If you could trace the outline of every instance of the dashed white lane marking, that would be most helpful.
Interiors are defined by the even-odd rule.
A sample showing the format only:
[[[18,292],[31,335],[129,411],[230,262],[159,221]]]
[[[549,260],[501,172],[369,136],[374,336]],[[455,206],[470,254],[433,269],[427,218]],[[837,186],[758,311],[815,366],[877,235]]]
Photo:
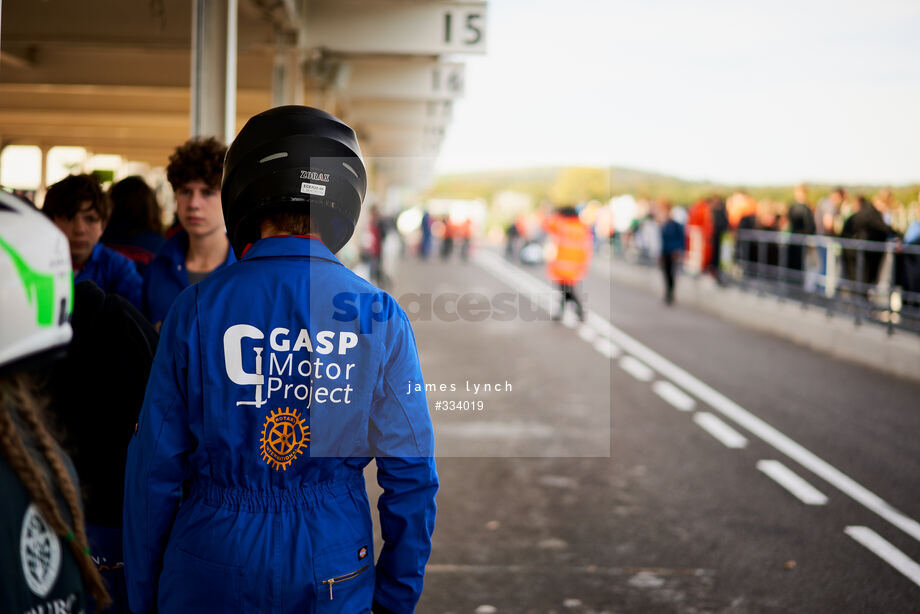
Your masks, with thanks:
[[[598,337],[594,343],[595,349],[603,355],[611,359],[618,357],[621,353],[620,349],[607,339],[604,337]]]
[[[920,523],[904,514],[839,470],[727,397],[614,326],[609,321],[593,311],[588,311],[587,321],[598,333],[611,340],[624,351],[634,355],[656,371],[674,383],[780,452],[793,460],[915,539],[920,540]],[[497,256],[484,251],[479,251],[477,260],[482,266],[519,291],[545,293],[553,291],[550,286],[517,269]]]
[[[920,523],[895,509],[888,503],[833,466],[730,399],[618,329],[595,313],[590,313],[588,319],[594,322],[596,329],[605,326],[609,337],[624,350],[636,356],[657,371],[697,398],[777,450],[812,472],[878,515],[920,541]]]
[[[696,412],[693,417],[693,421],[728,448],[737,449],[746,447],[748,440],[742,435],[714,415],[708,412]]]
[[[593,342],[598,335],[594,329],[587,325],[582,325],[579,329],[578,334],[581,339],[589,343]]]
[[[759,460],[756,465],[759,470],[771,478],[797,498],[807,505],[825,505],[829,498],[780,462],[775,460]]]
[[[696,404],[694,399],[669,382],[664,380],[658,380],[651,386],[654,392],[667,402],[679,410],[687,412],[694,409]]]
[[[619,361],[619,366],[625,371],[640,381],[647,382],[652,380],[654,376],[654,372],[650,368],[631,356],[623,356]]]
[[[867,527],[861,526],[850,526],[845,529],[845,533],[880,557],[916,584],[920,586],[920,565],[911,559],[905,554],[889,542]]]

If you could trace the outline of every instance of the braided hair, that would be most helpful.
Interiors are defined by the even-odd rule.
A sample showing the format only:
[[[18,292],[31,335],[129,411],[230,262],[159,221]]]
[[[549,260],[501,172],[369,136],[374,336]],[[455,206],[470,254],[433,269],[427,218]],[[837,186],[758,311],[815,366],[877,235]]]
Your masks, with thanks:
[[[41,410],[27,376],[19,373],[0,378],[0,450],[25,487],[31,499],[38,507],[42,516],[56,534],[63,538],[68,544],[78,565],[84,584],[101,608],[107,607],[112,601],[90,556],[82,509],[79,503],[78,490],[71,479],[53,439],[41,418]],[[29,453],[13,415],[14,410],[50,469],[50,479]],[[73,526],[68,526],[52,490],[52,485],[62,494],[70,514]]]

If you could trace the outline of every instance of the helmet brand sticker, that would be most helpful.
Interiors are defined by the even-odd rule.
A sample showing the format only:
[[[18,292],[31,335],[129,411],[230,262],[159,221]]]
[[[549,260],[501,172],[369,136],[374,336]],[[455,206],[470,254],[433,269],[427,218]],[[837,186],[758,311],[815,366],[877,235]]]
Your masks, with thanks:
[[[320,181],[328,183],[330,179],[330,174],[326,173],[304,170],[300,170],[300,178],[309,180],[314,181]]]
[[[301,193],[302,193],[320,196],[325,196],[326,190],[326,186],[312,183],[302,182],[301,185]]]

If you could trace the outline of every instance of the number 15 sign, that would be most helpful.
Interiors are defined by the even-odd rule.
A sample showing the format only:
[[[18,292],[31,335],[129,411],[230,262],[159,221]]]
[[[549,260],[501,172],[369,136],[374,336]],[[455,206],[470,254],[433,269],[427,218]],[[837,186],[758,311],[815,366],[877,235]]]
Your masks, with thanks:
[[[485,1],[427,3],[400,1],[382,3],[360,2],[353,0],[318,0],[308,4],[306,27],[308,46],[323,47],[335,52],[350,53],[383,53],[425,55],[434,55],[456,53],[486,53],[487,6]]]

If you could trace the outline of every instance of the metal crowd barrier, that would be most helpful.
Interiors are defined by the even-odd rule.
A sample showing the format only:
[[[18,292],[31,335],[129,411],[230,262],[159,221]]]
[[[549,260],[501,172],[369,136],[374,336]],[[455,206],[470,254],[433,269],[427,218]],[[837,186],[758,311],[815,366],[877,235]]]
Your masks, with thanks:
[[[829,315],[837,313],[852,317],[857,324],[867,321],[885,325],[891,335],[897,328],[920,333],[920,287],[911,286],[920,280],[920,245],[903,245],[894,240],[879,242],[758,230],[742,229],[737,231],[731,259],[720,258],[720,267],[724,279],[744,288],[820,306],[826,309]]]

